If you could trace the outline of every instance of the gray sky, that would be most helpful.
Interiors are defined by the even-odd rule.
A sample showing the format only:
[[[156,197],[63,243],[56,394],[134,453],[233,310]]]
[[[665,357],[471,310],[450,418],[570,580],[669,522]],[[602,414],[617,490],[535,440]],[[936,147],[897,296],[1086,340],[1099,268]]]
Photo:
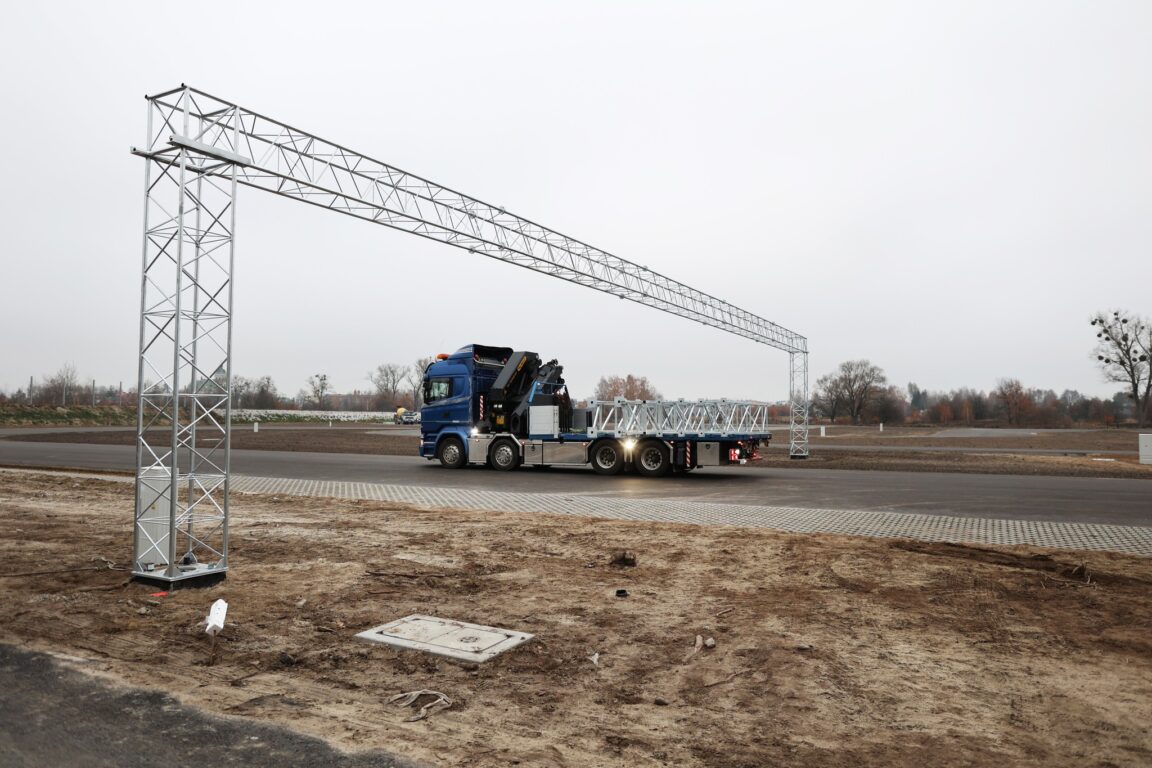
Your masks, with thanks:
[[[992,388],[999,377],[1019,377],[1025,385],[1111,395],[1091,359],[1090,312],[1115,306],[1152,315],[1152,4],[1146,2],[1044,2],[868,3],[437,3],[19,3],[7,10],[0,74],[5,99],[0,197],[0,389],[13,391],[72,362],[84,378],[136,384],[144,162],[127,151],[145,137],[145,95],[184,82],[492,203],[718,296],[809,337],[813,381],[845,359],[869,357],[900,386]],[[338,391],[368,388],[368,370],[477,342],[531,349],[562,361],[573,393],[586,396],[602,374],[646,374],[668,397],[787,397],[786,354],[561,281],[257,191],[239,190],[233,369],[243,376],[271,375],[282,392],[294,394],[312,373],[327,372]]]

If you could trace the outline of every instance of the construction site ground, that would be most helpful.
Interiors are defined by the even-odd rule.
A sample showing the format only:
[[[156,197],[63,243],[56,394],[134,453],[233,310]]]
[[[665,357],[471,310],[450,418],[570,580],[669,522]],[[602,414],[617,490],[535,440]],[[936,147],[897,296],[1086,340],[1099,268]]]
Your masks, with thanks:
[[[281,724],[356,754],[377,748],[432,765],[505,766],[858,766],[862,765],[1137,766],[1152,764],[1152,560],[1111,553],[965,546],[532,514],[422,509],[380,502],[233,494],[230,576],[216,586],[159,593],[158,588],[129,580],[126,570],[131,529],[132,485],[121,480],[30,472],[0,472],[0,599],[6,609],[0,642],[71,656],[76,667],[114,683],[162,691],[209,713]],[[429,614],[534,633],[530,642],[478,667],[365,643],[355,633],[408,614]],[[422,690],[442,692],[453,704],[420,721],[406,722],[416,710],[387,703],[396,694]],[[217,597],[231,605],[213,663],[202,621]],[[612,564],[622,551],[636,554],[634,567]]]

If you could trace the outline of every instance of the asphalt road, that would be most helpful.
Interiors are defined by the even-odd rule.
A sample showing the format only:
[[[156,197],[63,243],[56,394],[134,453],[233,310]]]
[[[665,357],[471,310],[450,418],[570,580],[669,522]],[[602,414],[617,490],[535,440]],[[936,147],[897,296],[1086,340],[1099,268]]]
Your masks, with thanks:
[[[414,763],[377,751],[352,755],[339,752],[323,741],[250,719],[215,717],[154,690],[113,687],[104,681],[68,668],[49,656],[0,643],[0,764],[8,768],[56,768],[60,766],[84,766],[88,768],[144,768],[163,765],[262,768],[284,768],[288,766],[325,766],[333,768],[416,768]]]
[[[762,505],[822,509],[847,509],[944,514],[965,517],[1152,526],[1152,481],[1125,479],[737,467],[698,470],[688,475],[654,479],[635,476],[601,477],[585,469],[520,470],[509,474],[482,469],[445,470],[436,463],[413,457],[233,450],[232,472],[257,476],[542,493],[584,494],[634,498],[672,498],[702,502]],[[74,468],[132,472],[136,456],[131,446],[23,442],[0,440],[0,465]]]

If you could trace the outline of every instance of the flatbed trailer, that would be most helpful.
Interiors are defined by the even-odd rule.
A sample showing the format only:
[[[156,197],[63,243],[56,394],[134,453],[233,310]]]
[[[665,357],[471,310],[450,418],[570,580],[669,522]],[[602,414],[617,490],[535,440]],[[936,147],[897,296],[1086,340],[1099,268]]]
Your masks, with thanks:
[[[767,404],[755,402],[715,400],[689,401],[632,401],[619,398],[612,401],[592,401],[589,406],[591,424],[582,431],[559,432],[553,406],[533,406],[529,416],[529,434],[525,439],[502,433],[470,433],[467,446],[467,464],[488,464],[498,469],[513,469],[517,466],[589,466],[600,474],[615,474],[632,468],[640,474],[656,476],[708,466],[740,464],[759,459],[758,447],[772,440],[766,422]]]

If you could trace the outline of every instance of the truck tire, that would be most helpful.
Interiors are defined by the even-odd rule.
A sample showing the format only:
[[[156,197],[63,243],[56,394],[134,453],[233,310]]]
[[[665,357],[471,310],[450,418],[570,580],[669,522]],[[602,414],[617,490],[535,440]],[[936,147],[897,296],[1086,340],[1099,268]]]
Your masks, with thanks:
[[[624,469],[625,464],[624,451],[622,446],[618,441],[609,439],[601,441],[592,446],[589,459],[594,471],[603,475],[617,475]]]
[[[490,448],[488,458],[489,464],[498,471],[510,471],[516,469],[520,464],[520,455],[519,448],[513,440],[506,438],[501,438],[494,441]]]
[[[669,474],[671,467],[671,461],[667,446],[656,440],[649,440],[641,443],[634,451],[633,461],[635,468],[639,474],[650,477],[661,477]]]
[[[458,437],[447,437],[440,442],[437,448],[437,457],[443,466],[450,469],[456,469],[465,466],[467,459],[463,444]]]

